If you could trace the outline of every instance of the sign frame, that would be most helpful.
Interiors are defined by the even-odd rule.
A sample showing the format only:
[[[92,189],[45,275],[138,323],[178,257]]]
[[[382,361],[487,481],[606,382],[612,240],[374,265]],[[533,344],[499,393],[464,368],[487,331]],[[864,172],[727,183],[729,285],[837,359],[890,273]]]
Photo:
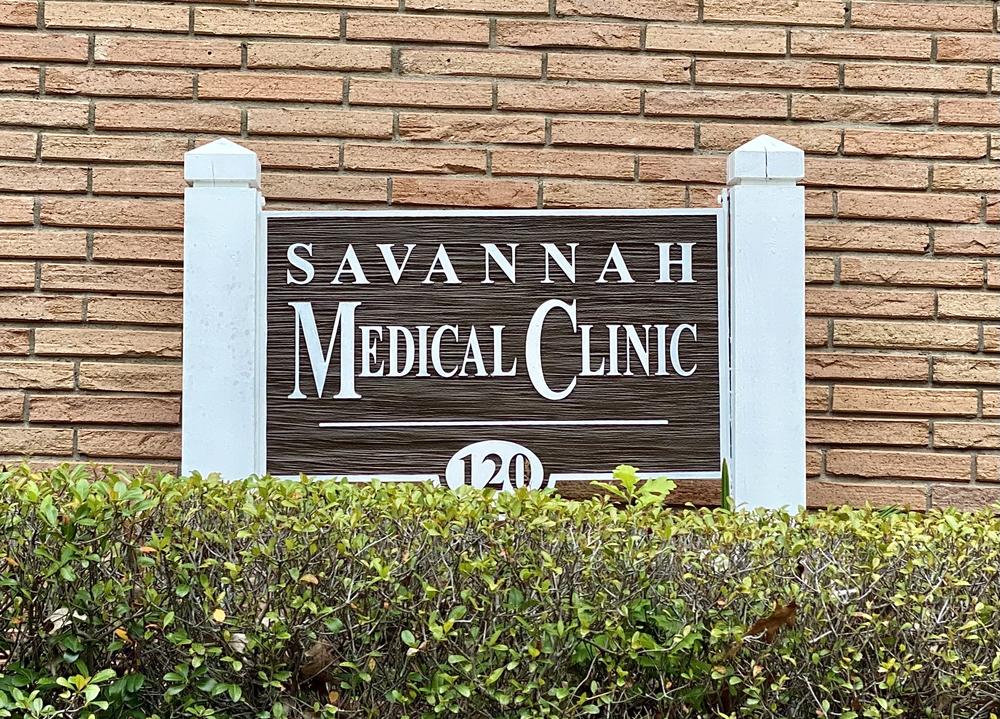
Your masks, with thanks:
[[[258,275],[261,279],[257,313],[258,325],[255,356],[258,363],[256,398],[261,414],[257,439],[261,467],[266,471],[267,454],[266,433],[267,405],[266,401],[267,335],[267,275],[268,219],[273,218],[348,218],[356,219],[397,218],[572,217],[646,217],[715,216],[716,222],[718,349],[719,423],[720,469],[712,472],[659,470],[645,472],[640,466],[638,476],[642,479],[653,479],[664,476],[679,480],[722,480],[722,462],[730,462],[731,407],[730,400],[729,252],[727,212],[725,206],[717,208],[584,209],[439,209],[417,210],[324,210],[314,211],[278,210],[261,212],[260,230],[264,251],[260,253]],[[438,473],[356,475],[352,474],[314,475],[320,479],[346,478],[350,481],[365,482],[375,479],[397,482],[442,481],[444,470]],[[556,488],[562,483],[578,481],[607,481],[612,477],[610,468],[602,472],[578,473],[553,473]],[[298,475],[275,475],[284,478],[292,478]]]
[[[767,135],[760,135],[732,151],[726,159],[726,185],[720,193],[721,208],[704,210],[724,217],[728,250],[717,258],[728,265],[727,317],[729,329],[728,413],[728,444],[720,453],[729,459],[730,492],[737,508],[794,508],[806,505],[805,351],[805,189],[798,184],[806,172],[804,151]],[[255,152],[222,137],[184,154],[184,176],[189,185],[184,194],[184,286],[181,472],[214,472],[228,480],[263,473],[265,418],[261,388],[265,379],[261,319],[266,308],[264,220],[260,162]],[[481,213],[477,210],[449,210],[453,212]],[[660,210],[630,210],[641,214]]]

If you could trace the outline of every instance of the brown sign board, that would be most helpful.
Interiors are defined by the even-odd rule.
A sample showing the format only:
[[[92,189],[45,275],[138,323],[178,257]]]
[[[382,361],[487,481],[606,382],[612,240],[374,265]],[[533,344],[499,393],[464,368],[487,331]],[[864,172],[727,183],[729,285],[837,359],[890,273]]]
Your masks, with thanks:
[[[549,486],[579,479],[606,478],[615,465],[626,462],[653,476],[718,478],[727,429],[728,338],[724,215],[718,210],[642,211],[502,211],[266,213],[266,469],[271,474],[447,480],[448,484]]]

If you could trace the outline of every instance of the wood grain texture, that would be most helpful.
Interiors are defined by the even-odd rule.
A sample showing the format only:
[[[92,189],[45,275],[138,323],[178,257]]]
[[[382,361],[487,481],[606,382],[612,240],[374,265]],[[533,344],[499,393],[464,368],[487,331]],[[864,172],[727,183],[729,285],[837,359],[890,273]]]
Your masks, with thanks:
[[[599,473],[627,461],[646,471],[717,471],[720,458],[716,217],[712,215],[590,216],[501,216],[268,217],[267,384],[267,469],[274,474],[442,474],[449,458],[466,445],[484,439],[504,439],[528,447],[542,459],[546,473]],[[442,343],[442,364],[449,369],[462,363],[470,327],[475,326],[488,371],[493,368],[493,325],[503,325],[503,368],[517,360],[516,377],[431,377],[357,378],[358,400],[333,399],[339,384],[339,347],[335,344],[323,398],[317,398],[304,344],[301,349],[301,387],[308,399],[291,400],[296,336],[294,312],[288,302],[311,302],[324,352],[330,339],[339,302],[358,301],[356,324],[418,326],[458,325],[462,341]],[[592,324],[593,367],[608,361],[608,324],[664,325],[697,324],[697,342],[687,333],[680,342],[682,366],[698,365],[692,377],[677,376],[667,359],[668,376],[656,376],[655,330],[650,333],[651,375],[578,377],[575,390],[563,401],[542,398],[525,373],[525,331],[537,307],[551,298],[576,303],[578,324]],[[580,333],[574,334],[565,313],[554,312],[544,326],[542,363],[549,386],[564,388],[581,369]],[[611,419],[669,420],[669,426],[320,428],[320,422],[607,420]],[[693,283],[658,284],[659,258],[656,242],[693,242]],[[493,284],[484,284],[484,244],[493,242],[509,255],[506,243],[517,242],[515,284],[492,264]],[[312,243],[315,278],[307,285],[287,285],[286,270],[302,276],[286,259],[288,246],[297,242]],[[550,284],[542,283],[546,264],[541,242],[555,243],[568,254],[567,243],[577,242],[575,284],[550,263]],[[353,245],[370,285],[332,284],[348,243]],[[439,244],[444,245],[462,284],[423,283]],[[405,242],[416,244],[398,284],[394,284],[377,244],[394,242],[396,259],[403,259]],[[611,270],[604,285],[596,283],[616,242],[636,283],[623,284]],[[620,330],[618,342],[622,370],[628,347]],[[356,330],[355,369],[359,372],[361,348]],[[378,346],[378,360],[386,358],[387,336]],[[639,366],[634,352],[629,359],[634,370]]]

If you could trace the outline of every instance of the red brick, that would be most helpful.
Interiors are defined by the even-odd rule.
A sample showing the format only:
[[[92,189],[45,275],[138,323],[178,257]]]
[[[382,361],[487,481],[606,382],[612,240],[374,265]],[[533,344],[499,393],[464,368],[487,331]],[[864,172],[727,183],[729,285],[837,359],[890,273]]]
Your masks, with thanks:
[[[0,387],[7,389],[72,389],[74,382],[74,362],[23,360],[5,360],[0,362]]]
[[[617,207],[638,208],[678,207],[684,203],[684,187],[646,183],[601,183],[548,180],[543,183],[543,203],[545,207],[562,208],[613,208]]]
[[[933,188],[944,190],[977,191],[1000,191],[1000,166],[935,164],[934,169]]]
[[[537,52],[507,51],[466,50],[454,49],[450,50],[405,48],[400,53],[400,70],[408,74],[495,76],[502,77],[541,78],[542,54]]]
[[[1000,503],[1000,488],[968,485],[932,485],[932,508],[953,508],[968,511],[980,510],[985,506]]]
[[[0,26],[12,26],[35,27],[37,22],[38,5],[35,1],[21,0],[5,0],[0,6]]]
[[[99,36],[95,39],[94,54],[95,62],[111,64],[142,64],[187,67],[239,67],[241,63],[241,51],[239,41],[208,39],[188,40],[190,39],[113,36]],[[84,57],[86,57],[86,45],[84,41]]]
[[[171,425],[179,423],[180,398],[71,395],[37,395],[31,397],[29,403],[29,420],[39,422],[95,423],[106,424],[160,424]]]
[[[845,22],[845,3],[841,0],[704,0],[704,20],[709,21],[748,23],[821,25],[843,26]]]
[[[73,441],[73,433],[71,429],[47,429],[15,427],[0,428],[0,444],[6,454],[42,455],[72,453]]]
[[[57,297],[26,294],[24,295],[6,295],[0,296],[0,318],[7,321],[28,322],[78,322],[82,320],[82,300],[77,297]]]
[[[88,54],[88,39],[86,35],[76,34],[1,32],[0,37],[0,59],[14,60],[19,62],[32,61],[87,62]],[[30,23],[34,26],[34,17]]]
[[[980,482],[1000,482],[1000,456],[980,454],[976,457],[977,471],[977,480]]]
[[[957,34],[955,35],[939,35],[937,39],[937,52],[936,57],[938,61],[976,61],[990,63],[995,63],[1000,54],[1000,39],[994,34]]]
[[[245,147],[257,153],[263,167],[270,168],[336,169],[340,166],[339,153],[339,145],[336,141],[307,139],[295,141],[279,140],[247,140],[240,143]]]
[[[952,323],[945,324],[922,322],[886,322],[863,320],[835,320],[834,325],[834,342],[835,346],[854,347],[873,347],[903,349],[941,349],[974,351],[979,343],[977,325]]]
[[[598,22],[535,20],[517,20],[499,19],[496,26],[496,44],[502,46],[527,47],[570,47],[614,49],[640,49],[640,29],[638,25]]]
[[[94,167],[91,171],[92,194],[132,195],[181,196],[186,186],[183,176],[183,169],[179,166],[153,167],[138,166],[134,167]]]
[[[315,11],[278,10],[247,8],[209,8],[195,7],[194,12],[194,30],[196,34],[247,36],[283,36],[325,38],[334,39],[339,38],[340,14]],[[187,27],[185,7],[185,31]]]
[[[822,154],[833,154],[838,152],[841,144],[841,130],[837,128],[776,125],[718,124],[703,122],[700,126],[700,148],[705,149],[729,152],[761,134],[766,134],[799,147],[807,152]]]
[[[922,292],[837,288],[808,288],[806,292],[806,314],[816,316],[879,317],[914,318],[921,317],[932,318],[934,311],[934,293],[929,291]]]
[[[806,284],[819,283],[833,283],[836,278],[836,259],[829,257],[806,257],[805,272]]]
[[[925,446],[929,439],[929,429],[927,421],[891,420],[877,420],[809,417],[806,422],[807,442],[821,444],[850,445],[880,445]]]
[[[839,66],[834,63],[751,59],[745,60],[712,60],[698,59],[695,65],[695,80],[697,84],[720,85],[748,85],[768,87],[823,88],[837,88],[839,83]]]
[[[461,148],[418,147],[403,145],[378,145],[346,144],[344,148],[344,167],[348,169],[374,171],[436,173],[486,173],[486,151],[481,149]]]
[[[164,325],[181,326],[183,313],[182,301],[178,299],[150,299],[130,297],[92,297],[87,300],[86,316],[88,322],[123,324]]]
[[[391,68],[391,48],[378,46],[298,42],[257,42],[253,41],[248,43],[247,56],[247,67],[252,68],[286,68],[349,71],[383,71]]]
[[[46,28],[91,28],[147,31],[154,30],[187,33],[189,24],[189,12],[187,7],[183,5],[144,3],[108,2],[82,2],[48,0],[44,6],[45,17],[44,22]]]
[[[985,324],[982,326],[983,352],[996,353],[1000,352],[1000,325],[991,325]]]
[[[942,221],[951,222],[979,222],[981,211],[981,202],[978,197],[959,194],[870,192],[863,191],[843,191],[838,193],[838,215],[847,218]]]
[[[836,385],[834,389],[833,398],[833,412],[842,412],[899,415],[939,415],[976,416],[978,402],[976,390],[968,389],[935,389]]]
[[[88,119],[89,105],[85,102],[63,100],[21,99],[0,99],[0,124],[17,125],[32,125],[38,127],[58,127],[81,128],[86,127]],[[35,156],[32,149],[31,157]]]
[[[514,149],[497,149],[492,152],[492,170],[494,175],[551,175],[560,176],[628,179],[633,178],[635,159],[634,154],[603,152],[583,152],[556,150]]]
[[[685,53],[726,54],[784,55],[786,44],[785,30],[732,27],[661,25],[652,24],[647,27],[645,49]]]
[[[564,53],[548,53],[547,76],[552,79],[600,80],[609,81],[628,81],[663,84],[688,84],[691,78],[690,69],[692,63],[689,59],[668,58],[640,55],[623,55]]]
[[[80,454],[93,457],[145,457],[180,459],[180,433],[175,431],[111,430],[80,430],[78,444]]]
[[[861,27],[942,30],[992,30],[992,7],[982,4],[953,4],[937,2],[870,2],[866,0],[855,0],[851,12],[852,26]]]
[[[340,103],[343,98],[343,81],[339,76],[319,76],[312,74],[294,75],[286,73],[238,72],[217,71],[200,73],[198,77],[198,95],[200,99],[272,100],[287,102],[295,102]]]
[[[989,418],[1000,418],[1000,391],[983,391],[983,407],[982,416]]]
[[[85,257],[87,240],[85,232],[79,231],[17,230],[0,230],[0,257],[27,258],[74,258],[81,259]]]
[[[785,118],[787,114],[787,97],[781,93],[740,91],[736,92],[716,91],[690,91],[668,90],[663,91],[647,90],[645,100],[645,114],[650,115],[664,115],[702,117],[763,118]]]
[[[40,85],[39,69],[35,67],[23,66],[10,66],[0,65],[0,92],[21,93],[33,93],[38,92]]]
[[[87,188],[87,168],[35,165],[0,164],[0,191],[11,192],[85,192]]]
[[[725,184],[726,172],[726,157],[695,156],[689,155],[667,155],[659,153],[655,155],[640,154],[639,179],[643,181],[656,180],[675,182],[696,182],[705,181],[721,184]],[[555,122],[553,122],[553,141],[555,141]]]
[[[41,289],[46,290],[76,290],[92,292],[110,291],[161,294],[180,294],[183,286],[181,270],[177,268],[162,268],[134,265],[105,265],[89,263],[67,264],[46,263],[41,266]]]
[[[188,147],[188,142],[185,138],[128,136],[107,137],[87,135],[44,134],[42,144],[42,159],[81,160],[104,162],[164,163],[180,163]]]
[[[159,363],[155,364],[115,362],[100,362],[82,361],[80,365],[79,378],[80,389],[144,393],[180,393],[182,384],[182,369],[180,365]]]
[[[986,92],[988,88],[987,68],[983,67],[971,67],[924,65],[909,65],[882,63],[849,64],[844,67],[844,84],[845,88],[916,90]]]
[[[978,357],[934,357],[934,381],[946,384],[1000,384],[1000,360],[995,360]]]
[[[291,135],[317,135],[337,137],[366,138],[388,138],[392,136],[392,113],[369,111],[354,111],[296,108],[251,108],[248,112],[248,124],[250,132],[256,134]]]
[[[807,385],[805,395],[805,408],[806,412],[820,412],[825,413],[829,411],[831,392],[831,388],[827,386]]]
[[[422,17],[410,15],[390,14],[349,14],[347,20],[347,39],[352,40],[372,40],[382,42],[390,41],[488,45],[489,41],[489,23],[488,19],[456,17]]]
[[[31,225],[33,221],[34,203],[31,197],[4,197],[0,196],[0,224],[17,225]]]
[[[907,381],[926,382],[929,377],[929,360],[922,356],[883,353],[877,354],[867,354],[856,352],[809,352],[806,356],[806,378],[812,380],[834,380],[841,379],[863,381],[871,380],[880,381]]]
[[[73,328],[43,328],[35,331],[35,352],[40,355],[115,356],[126,357],[160,357],[173,358],[180,357],[180,331],[161,331]]]
[[[35,155],[37,139],[34,132],[10,132],[0,131],[0,157],[15,159],[34,159]]]
[[[313,5],[337,9],[341,8],[360,9],[389,9],[394,10],[399,7],[398,0],[255,0],[256,4],[267,5]],[[227,0],[231,3],[235,0]]]
[[[549,14],[549,0],[407,0],[406,5],[406,10],[451,11],[474,13],[478,12],[494,14],[501,13],[526,14]]]
[[[930,241],[927,227],[918,225],[869,224],[858,223],[808,223],[806,229],[806,248],[812,250],[829,250],[916,253],[923,253],[928,249]]]
[[[429,140],[461,142],[512,143],[541,143],[544,139],[544,121],[541,117],[505,115],[501,116],[481,115],[413,113],[400,112],[399,117],[399,132],[401,138],[411,140]]]
[[[954,480],[971,480],[971,459],[968,455],[920,452],[856,450],[835,449],[827,451],[826,464],[827,473],[834,475],[880,478]]]
[[[183,253],[183,237],[179,234],[163,234],[129,233],[95,231],[93,237],[92,253],[95,260],[125,260],[169,262],[181,262]]]
[[[154,71],[144,71],[132,69],[98,69],[92,68],[51,66],[47,68],[45,83],[46,93],[75,95],[159,97],[170,98],[193,98],[193,74],[186,72]]]
[[[796,29],[791,31],[791,55],[796,56],[826,56],[838,58],[849,57],[880,59],[891,58],[921,60],[929,60],[931,56],[931,37],[925,34],[894,32],[861,32],[838,30],[802,30]]]
[[[807,502],[809,507],[821,508],[847,506],[859,507],[869,505],[876,507],[898,507],[916,510],[925,510],[927,503],[926,490],[922,487],[903,484],[877,484],[867,481],[855,484],[825,481],[808,481],[807,486]]]
[[[938,316],[942,318],[959,318],[1000,320],[1000,293],[980,291],[976,292],[938,292]]]
[[[806,347],[821,347],[827,345],[829,341],[829,334],[830,324],[829,320],[812,318],[806,317],[805,340]]]
[[[417,205],[487,207],[535,207],[537,202],[537,187],[535,181],[507,180],[460,180],[398,177],[393,180],[392,197],[393,204],[408,205]]]
[[[1000,123],[1000,100],[990,99],[941,98],[938,102],[938,114],[939,122],[944,125],[970,125],[995,126]]]
[[[809,157],[806,162],[806,176],[803,182],[807,185],[820,185],[846,187],[863,187],[905,189],[927,189],[929,181],[929,168],[925,163],[911,162],[875,161],[840,158],[830,159]]]
[[[639,112],[640,92],[637,88],[546,83],[500,83],[498,89],[498,108],[505,110],[527,110],[561,112],[634,114]]]
[[[698,0],[556,0],[556,14],[564,16],[601,16],[631,18],[641,20],[696,21],[698,17]]]
[[[935,421],[934,426],[934,446],[940,448],[973,449],[1000,449],[1000,423],[994,422],[949,422]]]
[[[118,102],[95,102],[94,125],[100,130],[163,130],[201,132],[226,132],[236,133],[240,131],[240,108],[202,102],[183,105],[165,102],[151,103],[122,101]],[[89,139],[95,143],[138,142],[129,138],[106,138],[94,137]],[[172,142],[179,145],[183,140],[171,138],[156,138],[155,142]],[[181,150],[181,155],[173,158],[176,163],[181,160],[185,150]]]
[[[386,178],[352,176],[334,176],[304,173],[287,173],[267,172],[262,179],[262,188],[265,196],[277,199],[330,201],[335,202],[370,202],[385,203],[388,195]]]
[[[675,149],[691,149],[694,145],[694,128],[692,124],[655,121],[605,121],[562,119],[554,119],[551,123],[551,144],[584,145],[602,145]],[[656,159],[654,155],[649,159]]]
[[[983,274],[982,263],[976,261],[912,260],[887,259],[864,257],[842,257],[840,279],[842,283],[886,284],[937,286],[978,286],[982,284]]]
[[[183,225],[183,208],[180,203],[172,201],[128,199],[64,198],[44,198],[41,203],[40,220],[42,224],[58,226],[121,227],[177,229]]]
[[[28,353],[29,347],[29,331],[21,329],[6,329],[0,328],[0,354],[5,355],[24,355]]]
[[[25,289],[32,290],[35,286],[35,264],[32,262],[0,262],[0,289]]]
[[[492,84],[485,82],[437,82],[358,78],[351,78],[349,89],[349,100],[351,104],[470,108],[488,108],[492,106]]]
[[[987,151],[987,137],[981,133],[950,133],[942,132],[928,133],[923,131],[901,132],[870,130],[848,129],[845,131],[844,150],[845,154],[889,155],[919,157],[941,157],[954,160],[959,158],[976,159],[986,156]]]

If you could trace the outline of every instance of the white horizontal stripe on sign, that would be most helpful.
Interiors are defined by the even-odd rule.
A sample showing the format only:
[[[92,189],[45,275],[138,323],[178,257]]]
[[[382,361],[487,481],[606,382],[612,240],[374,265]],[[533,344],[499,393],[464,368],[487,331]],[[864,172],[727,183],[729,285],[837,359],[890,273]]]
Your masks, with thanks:
[[[625,426],[629,425],[662,426],[670,423],[665,419],[642,419],[638,420],[620,419],[606,419],[604,420],[480,420],[465,421],[461,420],[449,421],[369,421],[347,422],[320,422],[318,427],[352,428],[409,427],[478,427],[533,426]]]

